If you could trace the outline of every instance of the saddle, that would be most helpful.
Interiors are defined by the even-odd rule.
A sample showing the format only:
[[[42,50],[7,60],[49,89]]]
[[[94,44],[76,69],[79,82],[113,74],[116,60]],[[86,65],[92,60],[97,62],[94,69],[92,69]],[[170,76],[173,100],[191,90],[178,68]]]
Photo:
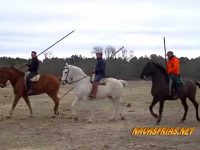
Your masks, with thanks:
[[[102,78],[104,79],[101,79],[98,85],[106,85],[106,78]]]
[[[38,82],[40,78],[40,74],[37,75],[30,79],[30,81],[34,82]]]
[[[179,97],[177,94],[177,89],[185,85],[185,83],[181,77],[180,76],[178,77],[173,78],[172,83],[172,88],[171,86],[172,90],[171,88],[172,92],[172,96],[169,97],[169,99],[174,100],[178,99]]]
[[[173,81],[172,87],[176,89],[182,87],[184,84],[185,86],[185,83],[181,77],[176,77],[178,78],[174,78]]]
[[[32,82],[38,82],[40,78],[40,74],[38,74],[36,75],[29,80]],[[30,72],[25,72],[24,79],[25,82],[27,78],[27,77]]]
[[[100,80],[98,84],[99,85],[104,85],[105,87],[106,83],[106,78],[104,78]],[[93,84],[94,80],[91,76],[90,82],[92,83],[90,84]]]

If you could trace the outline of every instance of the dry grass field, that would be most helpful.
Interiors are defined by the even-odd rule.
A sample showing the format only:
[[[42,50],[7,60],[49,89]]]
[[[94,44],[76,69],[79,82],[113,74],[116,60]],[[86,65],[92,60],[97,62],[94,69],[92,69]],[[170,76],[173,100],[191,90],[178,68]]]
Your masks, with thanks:
[[[65,97],[60,102],[59,110],[60,114],[57,118],[52,118],[53,112],[53,102],[46,94],[30,97],[30,99],[34,115],[33,119],[29,117],[29,110],[22,98],[20,100],[11,119],[8,119],[7,116],[12,104],[14,95],[11,87],[10,86],[0,89],[0,150],[97,150],[131,150],[138,149],[142,150],[146,149],[179,150],[186,150],[190,149],[195,150],[200,150],[200,123],[196,122],[194,107],[188,100],[189,109],[187,118],[184,123],[179,123],[184,111],[180,101],[167,101],[164,106],[163,119],[160,125],[155,125],[156,120],[151,116],[148,108],[152,100],[152,97],[150,93],[151,86],[151,82],[143,81],[130,81],[123,95],[123,99],[125,104],[124,111],[126,119],[124,120],[109,121],[109,119],[113,113],[114,109],[112,102],[107,99],[89,102],[85,101],[79,103],[76,108],[79,119],[76,122],[71,119],[71,104],[74,97],[73,91],[71,92]],[[135,127],[195,127],[195,130],[193,134],[188,136],[163,136],[159,135],[153,136],[141,136],[131,135],[131,130]],[[87,120],[90,114],[89,111],[89,107],[96,107],[95,119],[91,124]],[[60,96],[70,88],[67,86],[60,88],[59,95]],[[198,89],[197,96],[197,100],[200,104],[200,89]],[[158,114],[158,105],[156,105],[153,110]],[[127,108],[127,104],[131,104],[131,106]]]

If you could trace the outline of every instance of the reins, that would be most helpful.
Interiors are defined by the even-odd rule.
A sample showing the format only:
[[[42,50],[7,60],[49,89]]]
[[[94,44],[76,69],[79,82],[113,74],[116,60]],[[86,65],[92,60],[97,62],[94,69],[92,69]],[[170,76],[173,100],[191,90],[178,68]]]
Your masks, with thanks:
[[[73,86],[72,88],[67,91],[67,92],[63,94],[64,95],[60,97],[57,101],[58,102],[59,101],[71,91],[75,88]],[[86,78],[87,77],[89,77],[87,75],[75,81],[68,83],[69,84],[73,84]]]
[[[75,81],[68,83],[69,84],[73,84],[79,81],[82,81],[80,80],[87,78],[85,77],[89,77],[87,75]]]

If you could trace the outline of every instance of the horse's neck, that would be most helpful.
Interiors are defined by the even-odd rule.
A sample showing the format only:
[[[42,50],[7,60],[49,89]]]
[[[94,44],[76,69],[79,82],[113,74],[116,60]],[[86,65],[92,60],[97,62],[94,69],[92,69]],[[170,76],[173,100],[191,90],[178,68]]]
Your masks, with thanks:
[[[81,70],[76,70],[74,73],[74,81],[75,83],[76,81],[75,85],[82,84],[84,82],[89,82],[90,84],[90,78],[80,69]],[[79,82],[76,82],[77,80]]]
[[[156,69],[153,74],[152,78],[153,86],[160,86],[158,87],[168,85],[168,83],[166,79],[166,76],[158,70]]]
[[[9,79],[13,87],[15,86],[18,80],[23,78],[25,76],[23,74],[19,74],[21,73],[16,71],[17,70],[11,70],[11,69],[7,71],[9,75]]]
[[[78,80],[82,78],[88,76],[80,69],[75,69],[74,76],[74,80]]]

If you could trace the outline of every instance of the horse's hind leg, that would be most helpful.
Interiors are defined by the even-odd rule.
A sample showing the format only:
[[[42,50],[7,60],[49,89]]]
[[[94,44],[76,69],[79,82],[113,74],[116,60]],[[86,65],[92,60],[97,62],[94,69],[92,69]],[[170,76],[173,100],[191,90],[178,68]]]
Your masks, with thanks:
[[[73,100],[71,107],[72,105],[72,118],[75,120],[73,121],[78,121],[78,117],[76,115],[75,105],[79,100],[80,99],[76,96],[74,100],[74,102]]]
[[[109,119],[111,121],[112,121],[116,119],[117,115],[117,114],[119,107],[118,99],[110,98],[110,99],[113,103],[113,104],[115,107],[115,111],[113,115],[114,116]]]
[[[48,94],[53,100],[55,104],[54,109],[54,113],[53,117],[56,117],[56,115],[59,115],[58,109],[59,103],[59,97],[58,99],[57,94]]]
[[[159,102],[160,102],[159,114],[158,118],[157,123],[161,123],[160,122],[162,119],[162,115],[164,103],[164,100],[160,100]]]
[[[119,108],[119,115],[121,120],[125,120],[124,113],[124,104],[121,98],[121,96],[117,101]]]
[[[30,102],[28,96],[23,96],[24,99],[30,111],[30,117],[34,117],[32,116],[33,114]]]
[[[158,118],[158,115],[154,113],[153,109],[154,105],[159,101],[155,98],[153,98],[153,100],[150,106],[149,105],[149,109],[152,115],[156,118]]]
[[[92,122],[94,118],[94,109],[92,107],[90,110],[90,119],[89,117],[88,122]]]
[[[184,106],[184,110],[185,110],[184,114],[181,120],[181,122],[184,122],[186,118],[188,110],[188,106],[186,100],[187,99],[181,99],[182,105]]]
[[[192,102],[195,107],[196,111],[196,117],[197,121],[199,121],[200,123],[200,120],[198,110],[199,105],[195,98],[192,96],[193,97],[189,97],[190,101]]]

